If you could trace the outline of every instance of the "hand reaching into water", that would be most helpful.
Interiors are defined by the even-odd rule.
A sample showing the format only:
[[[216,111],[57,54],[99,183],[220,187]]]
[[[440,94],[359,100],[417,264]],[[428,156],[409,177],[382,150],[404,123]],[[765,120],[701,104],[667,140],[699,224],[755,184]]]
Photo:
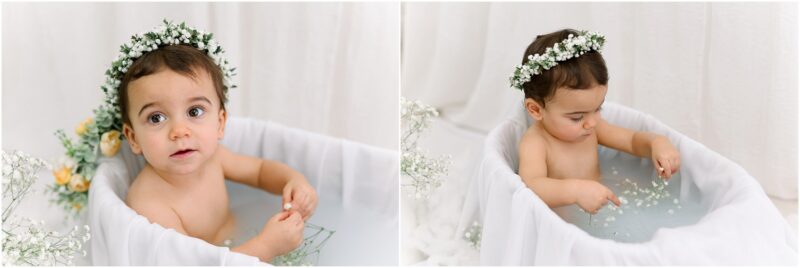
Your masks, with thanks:
[[[608,188],[597,181],[589,180],[573,179],[572,182],[575,195],[576,204],[582,209],[588,213],[595,214],[599,211],[599,209],[606,205],[609,200],[613,202],[616,206],[620,206],[620,202],[616,195]]]
[[[673,174],[677,173],[680,167],[680,154],[676,148],[671,144],[667,138],[662,137],[654,139],[651,143],[651,157],[655,168],[658,172],[659,177],[668,180]]]

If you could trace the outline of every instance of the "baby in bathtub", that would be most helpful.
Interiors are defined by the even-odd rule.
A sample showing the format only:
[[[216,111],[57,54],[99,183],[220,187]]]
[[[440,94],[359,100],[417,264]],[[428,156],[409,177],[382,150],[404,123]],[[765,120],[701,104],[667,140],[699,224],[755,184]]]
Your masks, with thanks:
[[[142,56],[134,62],[123,78],[120,86],[118,103],[121,110],[124,134],[133,152],[144,155],[146,164],[129,189],[126,200],[128,206],[151,221],[164,227],[218,245],[233,235],[234,219],[228,207],[229,200],[224,180],[227,179],[261,189],[274,194],[282,194],[284,211],[271,217],[258,235],[231,250],[257,257],[263,261],[270,261],[273,257],[287,253],[296,248],[302,240],[304,221],[311,216],[317,205],[316,192],[303,175],[281,163],[235,154],[217,142],[223,138],[226,120],[225,97],[220,67],[207,55],[194,47],[182,45],[171,45],[159,48]]]
[[[519,144],[519,174],[528,188],[532,190],[551,208],[574,204],[593,215],[610,201],[619,206],[620,202],[616,195],[601,183],[598,155],[598,144],[637,156],[651,158],[660,178],[668,179],[680,169],[680,154],[666,137],[651,133],[634,131],[607,123],[601,116],[600,110],[606,96],[608,76],[604,60],[599,51],[605,37],[596,33],[566,29],[537,37],[527,48],[522,65],[518,66],[511,80],[512,86],[524,91],[525,96],[524,105],[527,112],[535,121],[525,132]]]

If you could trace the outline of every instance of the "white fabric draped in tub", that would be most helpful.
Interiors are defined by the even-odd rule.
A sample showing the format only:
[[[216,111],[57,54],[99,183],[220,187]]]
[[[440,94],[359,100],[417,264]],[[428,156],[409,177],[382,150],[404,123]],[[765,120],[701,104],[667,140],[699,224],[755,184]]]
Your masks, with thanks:
[[[377,211],[380,215],[396,222],[398,205],[398,195],[397,186],[399,170],[397,153],[390,151],[287,127],[274,123],[250,119],[232,118],[228,122],[222,143],[234,152],[280,161],[303,173],[317,191],[320,198],[335,196],[334,200],[341,200],[341,206],[346,210],[351,207],[366,208]],[[256,258],[233,252],[224,247],[217,247],[199,239],[186,236],[152,223],[126,206],[124,200],[131,180],[145,164],[143,158],[132,154],[126,142],[120,153],[113,158],[104,158],[93,181],[89,202],[89,219],[92,229],[91,249],[93,265],[247,265],[262,264]]]
[[[796,264],[798,254],[796,236],[754,178],[738,165],[691,139],[668,127],[651,116],[621,105],[606,102],[602,115],[610,123],[636,130],[665,134],[681,153],[682,190],[682,198],[698,199],[710,210],[697,224],[673,228],[664,228],[657,231],[649,242],[641,243],[623,243],[596,238],[560,218],[533,192],[527,188],[516,173],[518,165],[518,141],[532,121],[521,108],[517,114],[494,129],[486,139],[484,157],[479,166],[468,198],[466,207],[475,209],[465,213],[459,231],[475,217],[484,222],[480,252],[480,264],[489,265],[694,265],[723,264],[735,265],[750,264]]]

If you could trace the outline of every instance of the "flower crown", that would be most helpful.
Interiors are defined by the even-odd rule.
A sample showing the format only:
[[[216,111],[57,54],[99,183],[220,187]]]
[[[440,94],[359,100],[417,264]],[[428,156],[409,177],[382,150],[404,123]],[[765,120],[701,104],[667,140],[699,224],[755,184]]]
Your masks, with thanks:
[[[165,46],[176,45],[186,45],[194,47],[204,52],[218,65],[222,72],[224,86],[223,91],[226,95],[229,88],[237,88],[231,79],[235,74],[235,68],[231,68],[227,60],[224,56],[224,51],[213,38],[213,34],[204,32],[188,26],[184,22],[178,25],[163,19],[163,24],[156,27],[151,31],[133,35],[128,43],[121,46],[119,56],[112,62],[111,67],[105,73],[105,83],[100,87],[105,94],[104,103],[94,110],[94,116],[80,123],[76,129],[78,140],[75,144],[61,129],[55,132],[66,150],[66,157],[53,172],[55,184],[49,189],[57,194],[55,202],[66,210],[71,210],[77,213],[85,206],[88,198],[88,189],[97,167],[100,153],[105,156],[112,157],[118,152],[123,137],[121,133],[122,127],[121,111],[118,105],[118,94],[121,81],[126,73],[136,60],[145,54]]]
[[[564,40],[555,44],[551,47],[548,47],[543,54],[528,55],[526,64],[516,66],[513,74],[509,79],[512,87],[523,90],[523,84],[530,81],[533,76],[541,74],[544,71],[556,66],[560,61],[564,61],[581,56],[585,53],[593,50],[600,51],[605,41],[605,36],[596,32],[581,31],[577,37],[571,34]]]

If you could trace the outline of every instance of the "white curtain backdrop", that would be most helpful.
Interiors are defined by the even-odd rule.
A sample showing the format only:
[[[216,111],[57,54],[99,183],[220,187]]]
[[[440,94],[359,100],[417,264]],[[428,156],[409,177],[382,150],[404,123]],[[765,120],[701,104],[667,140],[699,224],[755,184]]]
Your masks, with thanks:
[[[514,66],[520,63],[525,49],[536,36],[564,28],[585,29],[604,33],[607,40],[603,51],[610,77],[607,99],[653,115],[661,121],[739,164],[757,179],[770,196],[796,200],[798,184],[797,161],[797,118],[798,82],[797,3],[407,3],[402,6],[402,94],[409,99],[418,99],[441,109],[443,119],[485,134],[522,103],[523,94],[509,87],[508,78]]]
[[[76,125],[92,114],[92,110],[100,104],[103,94],[100,88],[106,70],[117,55],[120,45],[127,42],[132,34],[151,30],[165,19],[187,24],[214,34],[238,74],[233,78],[239,87],[229,92],[228,116],[249,117],[278,122],[285,125],[398,151],[400,42],[399,3],[58,3],[4,3],[2,7],[2,117],[3,149],[20,149],[32,155],[49,159],[60,156],[64,151],[53,133],[56,129],[63,129],[73,138]]]

